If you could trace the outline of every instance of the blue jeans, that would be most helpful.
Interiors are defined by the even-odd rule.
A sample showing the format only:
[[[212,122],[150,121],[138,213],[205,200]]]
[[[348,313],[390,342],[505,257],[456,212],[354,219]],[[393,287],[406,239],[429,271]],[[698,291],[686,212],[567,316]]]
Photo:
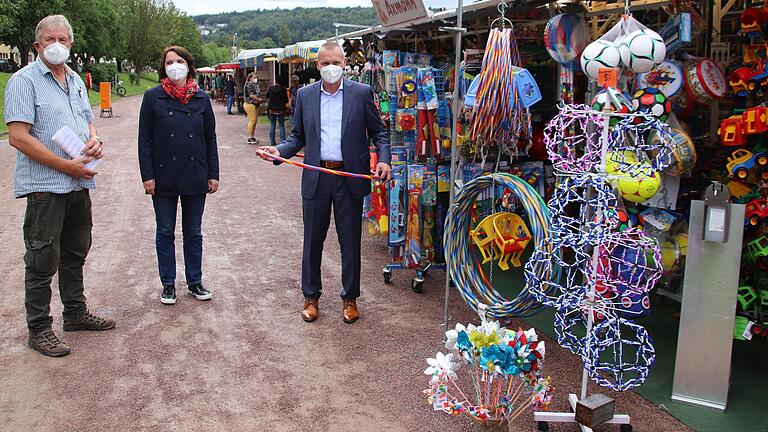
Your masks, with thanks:
[[[232,109],[235,97],[234,95],[227,95],[227,112],[228,114],[232,114]]]
[[[278,114],[267,113],[270,121],[270,144],[273,145],[280,144],[275,142],[275,126],[279,121],[280,131],[280,136],[281,142],[285,141],[286,137],[285,124],[285,114]]]
[[[202,280],[202,239],[201,226],[205,203],[206,193],[196,195],[181,195],[183,246],[186,280],[188,285],[200,284]],[[176,273],[175,242],[175,233],[177,206],[179,195],[153,195],[153,202],[157,224],[156,233],[156,246],[160,278],[163,285],[175,285]]]

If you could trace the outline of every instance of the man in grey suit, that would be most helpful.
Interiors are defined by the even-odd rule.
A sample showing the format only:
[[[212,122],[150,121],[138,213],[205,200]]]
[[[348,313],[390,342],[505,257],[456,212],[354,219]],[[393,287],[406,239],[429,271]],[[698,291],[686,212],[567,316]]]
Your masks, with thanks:
[[[293,133],[282,143],[275,147],[261,147],[260,156],[269,161],[271,155],[290,158],[305,147],[305,164],[367,175],[370,169],[369,139],[373,142],[378,154],[378,162],[375,174],[383,181],[388,180],[391,172],[388,135],[375,104],[372,90],[369,86],[341,78],[346,62],[343,51],[339,45],[331,42],[322,46],[318,53],[318,66],[323,80],[299,90],[293,120]],[[360,316],[356,301],[360,294],[360,252],[363,198],[370,193],[370,181],[339,176],[311,170],[304,170],[301,189],[303,201],[304,237],[302,267],[302,289],[305,299],[301,317],[308,322],[316,321],[318,314],[318,300],[322,292],[321,271],[321,259],[332,207],[342,256],[342,320],[353,324]]]

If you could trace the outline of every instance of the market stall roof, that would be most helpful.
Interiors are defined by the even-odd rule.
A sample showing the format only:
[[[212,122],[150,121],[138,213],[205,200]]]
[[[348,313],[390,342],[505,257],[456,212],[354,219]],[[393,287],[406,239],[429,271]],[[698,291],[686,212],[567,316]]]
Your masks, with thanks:
[[[283,50],[283,48],[268,48],[266,49],[259,49],[241,50],[237,57],[241,68],[251,68],[261,66],[266,61],[273,61]]]
[[[210,67],[206,66],[208,67],[204,67],[198,68],[197,67],[196,72],[201,73],[212,73],[216,72],[216,69],[214,67]]]
[[[237,61],[261,57],[269,55],[278,56],[285,48],[267,48],[265,49],[245,49],[240,51],[237,57]]]
[[[430,16],[416,20],[399,24],[394,26],[386,27],[380,25],[339,35],[339,40],[354,38],[373,33],[384,34],[382,33],[409,31],[418,30],[422,28],[433,28],[437,26],[454,26],[458,8],[453,8],[435,12]],[[498,10],[499,0],[479,0],[474,3],[464,4],[463,9],[465,19],[472,19],[481,18],[485,16],[498,16]],[[509,11],[514,10],[526,9],[540,6],[550,2],[546,0],[518,0],[516,1],[506,1],[511,8]],[[334,41],[336,37],[332,37],[327,41]]]
[[[282,52],[277,57],[277,61],[286,62],[296,59],[300,61],[316,61],[318,49],[328,41],[324,40],[316,40],[314,41],[299,42],[295,44],[286,46]]]
[[[215,66],[215,70],[217,71],[232,70],[239,69],[240,67],[240,63],[220,63]]]

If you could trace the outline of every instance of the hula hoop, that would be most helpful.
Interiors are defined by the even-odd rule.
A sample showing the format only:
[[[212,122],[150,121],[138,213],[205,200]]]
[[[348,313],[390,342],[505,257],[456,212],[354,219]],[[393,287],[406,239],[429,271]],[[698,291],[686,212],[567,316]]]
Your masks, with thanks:
[[[371,180],[378,180],[378,177],[374,175],[369,175],[339,171],[294,161],[267,153],[260,149],[255,149],[259,153],[267,154],[271,158],[287,164],[302,168],[304,169],[317,171],[329,174],[352,178]]]
[[[532,243],[536,248],[547,247],[549,253],[553,253],[550,242],[546,242],[550,234],[550,215],[547,206],[535,190],[524,180],[513,175],[496,173],[479,177],[465,184],[456,195],[454,205],[450,210],[446,221],[444,247],[448,272],[456,287],[468,305],[477,312],[479,308],[483,309],[487,317],[497,319],[516,317],[527,317],[535,314],[544,307],[533,296],[525,286],[514,299],[507,300],[489,284],[481,271],[477,268],[473,254],[474,245],[469,241],[472,220],[470,212],[473,205],[484,190],[490,187],[505,186],[515,194],[525,209],[533,239]],[[533,271],[541,278],[551,278],[552,268],[533,262]]]

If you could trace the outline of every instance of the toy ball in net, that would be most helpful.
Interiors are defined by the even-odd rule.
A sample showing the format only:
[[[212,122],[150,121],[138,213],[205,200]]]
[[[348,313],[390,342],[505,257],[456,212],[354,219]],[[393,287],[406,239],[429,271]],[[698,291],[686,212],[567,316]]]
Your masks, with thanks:
[[[564,65],[572,63],[577,59],[590,41],[590,34],[588,24],[584,18],[573,14],[562,14],[552,17],[548,22],[544,33],[545,47],[552,58],[557,62]]]
[[[680,176],[690,171],[695,167],[697,160],[697,156],[694,144],[692,139],[688,133],[681,129],[671,129],[669,135],[669,146],[671,147],[670,162],[664,170],[666,173],[675,176]],[[650,140],[652,144],[658,144],[660,140],[658,132],[651,132]],[[659,151],[652,151],[651,153],[654,158]]]
[[[644,231],[644,220],[639,210],[635,206],[631,206],[626,208],[626,212],[628,216],[628,224],[627,228],[635,228],[640,231]]]
[[[615,152],[610,153],[606,163],[606,173],[618,176],[612,182],[618,189],[623,199],[636,203],[642,203],[653,197],[658,192],[661,187],[661,175],[652,169],[650,163],[643,161],[639,161],[631,151],[625,150],[619,155]],[[621,169],[622,165],[627,166],[631,166],[633,170],[631,173]]]
[[[630,228],[635,228],[642,231],[644,228],[644,220],[636,207],[627,207],[626,209],[619,207],[613,206],[605,209],[604,214],[606,224],[616,231],[621,232],[625,231]]]
[[[672,103],[658,88],[649,87],[636,92],[632,100],[632,105],[635,112],[649,113],[662,122],[666,122],[672,110]],[[642,117],[638,117],[634,120],[639,124],[643,121]]]
[[[636,203],[642,203],[652,198],[660,190],[662,182],[661,175],[657,172],[651,170],[649,164],[648,170],[635,177],[624,176],[617,181],[617,187],[621,195],[625,200]]]
[[[605,90],[600,92],[592,99],[591,106],[593,110],[602,112],[606,110],[610,112],[624,114],[630,113],[633,109],[632,103],[627,96],[619,92],[615,92],[613,97]],[[612,117],[610,120],[610,126],[614,126],[622,118],[616,117]]]
[[[628,68],[636,73],[642,73],[650,71],[664,61],[666,54],[666,46],[663,40],[658,33],[646,28],[634,31],[622,39],[619,49],[622,63]]]
[[[613,42],[604,40],[598,40],[589,44],[584,50],[581,56],[581,66],[583,71],[589,78],[594,80],[598,78],[598,73],[601,68],[615,68],[619,66],[621,61],[619,50]]]

